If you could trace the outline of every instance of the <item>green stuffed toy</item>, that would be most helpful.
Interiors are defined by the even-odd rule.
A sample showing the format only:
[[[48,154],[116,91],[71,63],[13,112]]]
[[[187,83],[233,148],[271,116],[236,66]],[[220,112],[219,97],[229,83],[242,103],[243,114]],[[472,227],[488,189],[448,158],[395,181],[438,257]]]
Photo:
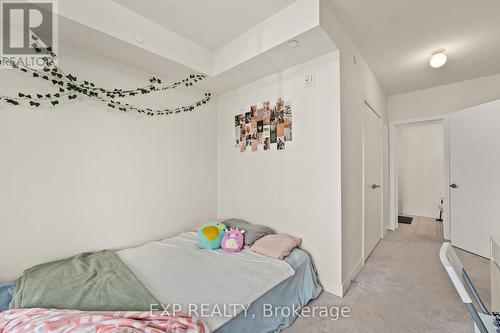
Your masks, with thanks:
[[[225,233],[227,228],[224,224],[215,222],[209,222],[202,225],[198,231],[199,238],[198,243],[199,248],[204,249],[219,249],[221,246],[221,241]]]

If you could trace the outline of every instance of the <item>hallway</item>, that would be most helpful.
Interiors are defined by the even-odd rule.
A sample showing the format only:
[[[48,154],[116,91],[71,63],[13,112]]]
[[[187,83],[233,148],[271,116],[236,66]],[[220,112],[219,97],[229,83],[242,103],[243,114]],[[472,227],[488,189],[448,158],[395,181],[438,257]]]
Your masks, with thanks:
[[[437,332],[469,333],[474,331],[471,319],[441,264],[438,254],[442,241],[438,237],[438,231],[433,231],[431,222],[424,219],[403,227],[397,231],[391,232],[382,240],[369,258],[363,270],[356,279],[344,299],[324,293],[309,306],[349,306],[351,310],[351,317],[333,321],[328,318],[300,318],[285,332],[344,332],[361,333],[365,332],[396,333],[414,333]],[[479,290],[480,295],[489,308],[490,302],[489,260],[458,250],[457,251],[466,269]]]
[[[413,220],[411,224],[398,223],[398,232],[406,232],[415,233],[421,235],[426,235],[440,241],[443,241],[443,222],[439,222],[432,218],[428,217],[412,216]]]

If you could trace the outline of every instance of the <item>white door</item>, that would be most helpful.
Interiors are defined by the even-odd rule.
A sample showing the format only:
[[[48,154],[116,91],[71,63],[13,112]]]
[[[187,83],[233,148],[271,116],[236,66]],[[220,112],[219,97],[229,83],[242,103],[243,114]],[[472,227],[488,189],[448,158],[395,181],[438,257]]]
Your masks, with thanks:
[[[363,207],[364,211],[363,226],[363,256],[365,261],[372,252],[382,237],[383,233],[382,213],[383,194],[382,189],[383,179],[382,175],[383,145],[382,121],[378,115],[367,105],[363,104],[364,126],[364,190],[363,199],[364,203]]]
[[[489,235],[500,235],[500,100],[464,110],[450,115],[449,120],[450,142],[450,204],[451,226],[451,241],[453,245],[476,254],[490,258],[489,241]]]

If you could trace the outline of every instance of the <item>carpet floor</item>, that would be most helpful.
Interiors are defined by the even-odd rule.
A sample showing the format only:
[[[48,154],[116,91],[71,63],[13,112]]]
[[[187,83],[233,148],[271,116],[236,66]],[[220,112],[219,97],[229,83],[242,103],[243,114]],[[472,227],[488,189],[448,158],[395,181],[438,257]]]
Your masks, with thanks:
[[[474,332],[472,321],[440,262],[438,254],[442,242],[439,238],[412,232],[396,231],[388,234],[380,243],[368,259],[363,270],[358,276],[344,298],[337,297],[325,292],[317,299],[310,303],[309,307],[317,306],[338,307],[348,306],[351,311],[350,317],[336,320],[322,317],[299,317],[285,333],[304,332],[341,332],[366,333],[370,332],[397,333],[450,332],[457,333]],[[490,290],[489,261],[461,250],[456,250],[488,309],[491,301]]]

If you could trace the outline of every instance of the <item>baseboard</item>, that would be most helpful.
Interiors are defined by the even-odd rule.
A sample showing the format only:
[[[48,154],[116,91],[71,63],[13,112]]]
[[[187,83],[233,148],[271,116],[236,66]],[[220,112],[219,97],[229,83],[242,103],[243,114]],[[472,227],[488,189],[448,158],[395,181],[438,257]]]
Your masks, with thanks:
[[[353,281],[361,271],[364,267],[363,258],[361,258],[356,264],[345,280],[342,285],[342,297],[346,294]]]
[[[341,297],[343,297],[342,292],[342,285],[331,280],[326,278],[319,277],[323,290],[331,294]]]
[[[439,212],[435,213],[426,212],[420,211],[416,211],[408,210],[410,211],[399,212],[398,214],[401,216],[414,216],[431,218],[435,219],[436,218],[439,216]]]

